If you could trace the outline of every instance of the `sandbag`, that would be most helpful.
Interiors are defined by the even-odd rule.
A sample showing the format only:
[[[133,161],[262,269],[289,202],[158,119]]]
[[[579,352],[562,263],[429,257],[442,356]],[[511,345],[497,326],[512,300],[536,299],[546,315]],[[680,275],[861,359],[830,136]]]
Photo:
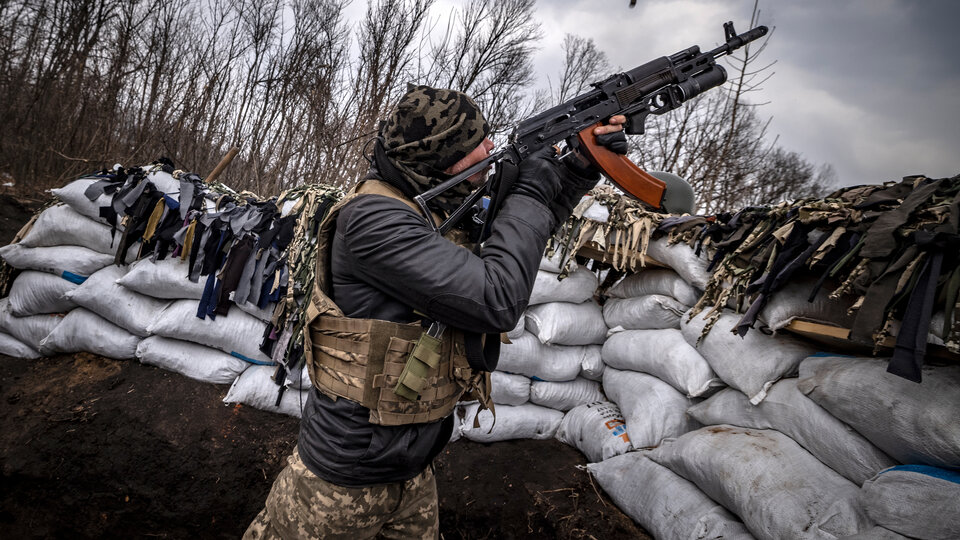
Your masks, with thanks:
[[[514,405],[520,405],[529,401],[530,395],[531,380],[527,377],[498,371],[491,372],[491,398],[495,404]]]
[[[3,297],[0,301],[0,331],[4,332],[32,348],[39,351],[41,341],[50,334],[57,325],[63,320],[63,316],[58,314],[48,315],[39,315],[19,317],[13,315],[9,306],[9,299]]]
[[[497,366],[497,370],[514,373],[549,381],[566,381],[575,379],[580,371],[583,360],[591,352],[591,348],[583,346],[556,346],[544,345],[532,334],[527,332],[518,338],[512,340],[512,344],[505,344],[501,346],[500,356]]]
[[[604,321],[600,306],[592,300],[578,304],[563,302],[555,302],[529,307],[526,313],[526,329],[537,337],[541,343],[551,345],[579,345],[602,344],[606,337],[607,327]]]
[[[843,540],[910,540],[909,538],[879,526],[875,526],[864,530],[857,534],[849,536],[845,536]]]
[[[0,354],[17,358],[28,359],[34,359],[42,356],[36,349],[18,340],[14,337],[4,332],[0,331]]]
[[[124,329],[83,308],[76,308],[67,314],[60,323],[40,343],[39,351],[43,354],[87,352],[115,359],[125,359],[134,358],[140,338]]]
[[[787,436],[773,430],[752,430],[725,425],[703,427],[666,443],[648,453],[650,458],[697,485],[705,494],[739,516],[750,532],[759,539],[832,539],[855,534],[871,525],[859,509],[858,500],[859,488],[823,464]]]
[[[605,323],[610,328],[621,328],[629,330],[644,329],[664,329],[680,327],[680,318],[690,307],[682,304],[671,297],[663,295],[648,295],[639,297],[621,299],[611,298],[604,304],[602,312]]]
[[[40,247],[32,248],[17,244],[11,244],[0,248],[0,255],[9,265],[22,270],[35,270],[49,273],[73,279],[78,282],[100,269],[113,263],[114,257],[108,254],[100,253],[84,247],[74,246]]]
[[[518,338],[524,334],[525,330],[525,316],[521,316],[513,329],[506,333],[508,339],[511,340]]]
[[[42,212],[27,235],[19,243],[27,247],[48,247],[65,245],[82,246],[104,254],[114,254],[119,246],[121,233],[117,232],[112,235],[110,227],[83,215],[77,212],[66,205],[62,204],[50,207]],[[131,253],[135,255],[135,248]]]
[[[632,452],[596,463],[587,464],[587,469],[619,508],[659,540],[686,540],[697,539],[752,540],[752,536],[737,518],[702,492],[697,486],[648,458],[645,452]]]
[[[267,322],[271,322],[276,306],[276,302],[269,302],[265,308],[260,308],[255,305],[248,302],[243,302],[241,303],[234,303],[232,306],[262,321]]]
[[[623,371],[608,367],[603,374],[603,389],[610,400],[617,404],[623,413],[632,445],[636,449],[658,446],[664,438],[676,437],[698,427],[697,423],[687,417],[686,411],[693,402],[668,384],[653,376],[639,372]]]
[[[602,349],[601,345],[588,345],[583,347],[585,348],[583,357],[581,363],[580,377],[590,380],[597,381],[601,381],[603,372],[605,368],[601,353]]]
[[[617,369],[644,372],[663,380],[688,397],[697,397],[709,392],[712,388],[725,386],[697,351],[686,342],[679,329],[663,329],[661,330],[632,330],[615,333],[608,338],[602,349],[602,358],[606,364]]]
[[[192,282],[188,279],[189,269],[188,264],[176,258],[168,258],[155,263],[146,258],[132,265],[127,273],[117,282],[122,286],[148,296],[161,299],[189,299],[198,300],[202,298],[205,282],[205,278],[196,283]]]
[[[146,179],[153,184],[160,191],[169,195],[174,195],[180,193],[180,182],[169,173],[162,170],[159,166],[148,165],[143,168],[147,170]]]
[[[100,217],[100,206],[110,206],[112,199],[111,195],[102,194],[92,201],[86,197],[84,193],[87,188],[100,179],[87,177],[78,179],[63,187],[51,190],[51,193],[69,206],[73,210],[82,215],[93,220],[106,224],[107,222],[105,218]]]
[[[239,403],[266,411],[279,413],[300,418],[307,399],[308,391],[301,391],[285,389],[277,384],[271,379],[276,368],[271,366],[252,365],[242,372],[232,384],[223,400],[224,403]],[[276,401],[280,396],[279,405]]]
[[[628,275],[607,290],[606,295],[610,298],[631,298],[656,294],[668,296],[687,306],[694,306],[698,301],[700,296],[693,287],[685,281],[674,270],[667,268],[648,268]]]
[[[750,404],[745,395],[735,389],[726,389],[689,409],[688,414],[703,425],[726,424],[755,429],[774,429],[789,436],[829,467],[856,484],[861,485],[879,471],[897,464],[894,460],[885,454],[858,433],[801,393],[797,388],[797,378],[783,379],[772,386],[765,400],[756,406]]]
[[[136,335],[143,337],[150,335],[147,329],[170,302],[156,299],[138,293],[120,285],[116,282],[125,275],[125,268],[114,265],[110,265],[94,273],[82,284],[74,290],[66,293],[68,299]]]
[[[731,332],[742,316],[725,310],[715,325],[698,346],[697,342],[706,324],[707,309],[689,321],[689,314],[684,315],[681,322],[681,328],[684,338],[697,349],[717,375],[728,385],[739,390],[748,396],[752,404],[756,405],[764,399],[770,386],[781,378],[794,375],[801,361],[816,352],[815,348],[796,339],[784,335],[768,336],[757,330],[748,331],[743,338]]]
[[[904,535],[923,540],[954,540],[960,537],[960,472],[923,465],[903,465],[884,470],[864,484],[861,491],[861,502],[868,516],[878,525]]]
[[[157,336],[151,336],[140,342],[136,350],[136,357],[144,364],[152,365],[181,374],[193,379],[214,384],[231,384],[250,364],[219,350],[184,341]]]
[[[560,273],[563,269],[561,266],[561,261],[563,257],[562,249],[557,248],[552,256],[543,255],[539,264],[539,270],[556,274]],[[566,262],[568,272],[572,272],[579,268],[574,258],[576,257],[570,256]]]
[[[560,382],[540,381],[533,381],[530,387],[530,401],[535,404],[562,411],[568,411],[579,405],[605,400],[603,393],[598,382],[581,378],[577,378],[571,381]]]
[[[957,421],[957,413],[960,409],[960,366],[923,367],[923,383],[915,383],[886,372],[888,359],[817,356],[806,359],[801,365],[798,389],[836,417],[849,425],[894,459],[902,463],[930,465],[949,468],[960,468],[960,425]]]
[[[556,434],[557,439],[578,449],[584,454],[589,462],[598,462],[628,452],[631,448],[630,440],[627,433],[625,421],[619,408],[613,403],[606,400],[576,406],[564,415]]]
[[[516,406],[502,405],[496,407],[496,421],[494,422],[492,413],[488,410],[480,411],[478,416],[479,403],[461,405],[464,412],[462,428],[462,436],[472,441],[485,443],[516,439],[534,439],[543,440],[553,438],[563,417],[562,412],[528,403]],[[479,417],[479,427],[474,428],[474,420]]]
[[[551,302],[566,302],[578,304],[589,300],[593,297],[598,285],[598,280],[595,274],[585,268],[580,268],[570,273],[566,278],[559,280],[558,274],[541,270],[537,273],[529,302],[530,306]]]
[[[835,299],[829,297],[830,289],[825,286],[820,289],[812,302],[807,301],[816,282],[816,278],[807,278],[793,281],[770,297],[758,316],[760,320],[773,330],[782,329],[795,319],[801,318],[848,328],[852,326],[854,316],[847,313],[853,302],[852,296],[845,296]]]
[[[292,372],[288,371],[285,377],[285,386],[290,389],[299,390],[308,390],[312,387],[312,382],[309,375],[309,370],[304,362],[300,369],[296,369]]]
[[[77,284],[58,276],[44,272],[27,270],[20,273],[11,285],[9,296],[9,306],[12,314],[19,317],[42,314],[57,313],[63,313],[72,310],[76,305],[71,299],[65,298],[64,294],[77,288]]]
[[[693,248],[683,243],[670,244],[667,236],[649,242],[646,254],[653,259],[676,271],[684,281],[701,291],[705,290],[712,274],[706,270],[710,260],[705,250],[698,256]]]
[[[193,300],[179,300],[171,303],[147,329],[149,333],[192,342],[215,348],[252,363],[273,364],[272,359],[259,350],[259,346],[267,324],[239,310],[231,310],[227,316],[217,316],[215,320],[210,318],[201,319],[196,316],[199,303]]]

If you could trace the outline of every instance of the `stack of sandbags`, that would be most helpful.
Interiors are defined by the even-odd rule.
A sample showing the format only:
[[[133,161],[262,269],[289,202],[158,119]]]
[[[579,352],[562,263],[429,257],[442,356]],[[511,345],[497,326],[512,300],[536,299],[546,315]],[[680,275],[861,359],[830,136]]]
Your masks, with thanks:
[[[699,353],[685,342],[680,331],[680,318],[697,299],[698,295],[695,289],[672,269],[651,268],[629,275],[609,289],[603,311],[606,324],[611,329],[600,354],[604,363],[603,388],[609,399],[618,405],[624,416],[628,437],[634,449],[658,446],[663,439],[675,437],[697,427],[685,414],[693,399],[706,394],[722,384]]]
[[[581,405],[605,399],[599,381],[601,374],[600,346],[606,334],[599,305],[593,299],[598,283],[596,275],[585,268],[577,268],[571,263],[569,275],[561,280],[555,263],[545,257],[536,278],[528,309],[514,330],[506,334],[511,343],[502,345],[497,371],[492,373],[492,398],[496,406],[496,421],[488,410],[479,413],[479,427],[473,427],[478,408],[474,403],[464,407],[463,436],[475,441],[486,442],[519,438],[549,438],[555,435],[565,412]]]

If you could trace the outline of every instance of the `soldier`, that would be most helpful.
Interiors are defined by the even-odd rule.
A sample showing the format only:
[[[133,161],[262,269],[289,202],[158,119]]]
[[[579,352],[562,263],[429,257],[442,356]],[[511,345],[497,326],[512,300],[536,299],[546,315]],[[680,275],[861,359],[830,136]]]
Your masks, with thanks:
[[[489,372],[496,366],[466,358],[462,330],[492,334],[511,330],[526,308],[542,253],[550,233],[568,217],[574,205],[600,178],[596,170],[578,159],[560,160],[550,152],[524,159],[514,186],[506,198],[479,255],[436,233],[427,220],[439,221],[443,215],[423,216],[412,198],[487,157],[494,146],[488,137],[490,129],[474,101],[460,92],[419,86],[410,88],[385,123],[376,142],[369,173],[326,217],[319,233],[316,286],[308,313],[305,350],[313,384],[302,418],[298,444],[273,485],[263,509],[246,531],[244,538],[436,538],[439,532],[438,501],[432,462],[451,437],[455,404],[466,391],[489,403]],[[451,212],[487,175],[483,171],[433,201],[439,213]],[[625,152],[620,115],[595,131],[609,148]],[[435,321],[448,327],[439,337],[424,330]]]

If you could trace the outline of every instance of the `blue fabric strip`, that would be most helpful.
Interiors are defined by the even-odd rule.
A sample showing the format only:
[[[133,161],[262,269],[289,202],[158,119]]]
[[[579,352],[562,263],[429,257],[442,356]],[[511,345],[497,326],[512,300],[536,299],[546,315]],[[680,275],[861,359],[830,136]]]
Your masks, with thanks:
[[[174,210],[178,210],[180,208],[180,204],[177,200],[173,198],[168,195],[164,194],[163,196],[167,207]]]
[[[238,358],[252,364],[259,365],[273,366],[277,364],[274,362],[266,362],[253,359],[234,351],[231,351],[229,354],[234,357]]]
[[[909,465],[901,465],[889,468],[881,472],[880,474],[896,471],[903,471],[916,473],[925,475],[948,481],[953,483],[960,484],[960,472],[927,465],[919,465],[911,464]]]
[[[61,275],[62,278],[73,283],[77,284],[81,284],[85,282],[87,278],[86,276],[82,276],[68,271],[64,271]]]

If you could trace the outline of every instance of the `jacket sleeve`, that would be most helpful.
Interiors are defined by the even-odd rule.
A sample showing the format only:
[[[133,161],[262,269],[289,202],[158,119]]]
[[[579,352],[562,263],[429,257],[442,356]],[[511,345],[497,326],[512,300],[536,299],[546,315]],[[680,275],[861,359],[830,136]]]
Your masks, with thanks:
[[[527,196],[513,195],[506,199],[479,256],[447,240],[431,229],[425,219],[402,202],[378,195],[370,195],[358,198],[342,208],[337,225],[337,234],[346,246],[344,263],[353,275],[390,296],[435,320],[451,326],[476,332],[497,333],[512,329],[526,308],[543,250],[554,224],[553,215],[544,205]]]

